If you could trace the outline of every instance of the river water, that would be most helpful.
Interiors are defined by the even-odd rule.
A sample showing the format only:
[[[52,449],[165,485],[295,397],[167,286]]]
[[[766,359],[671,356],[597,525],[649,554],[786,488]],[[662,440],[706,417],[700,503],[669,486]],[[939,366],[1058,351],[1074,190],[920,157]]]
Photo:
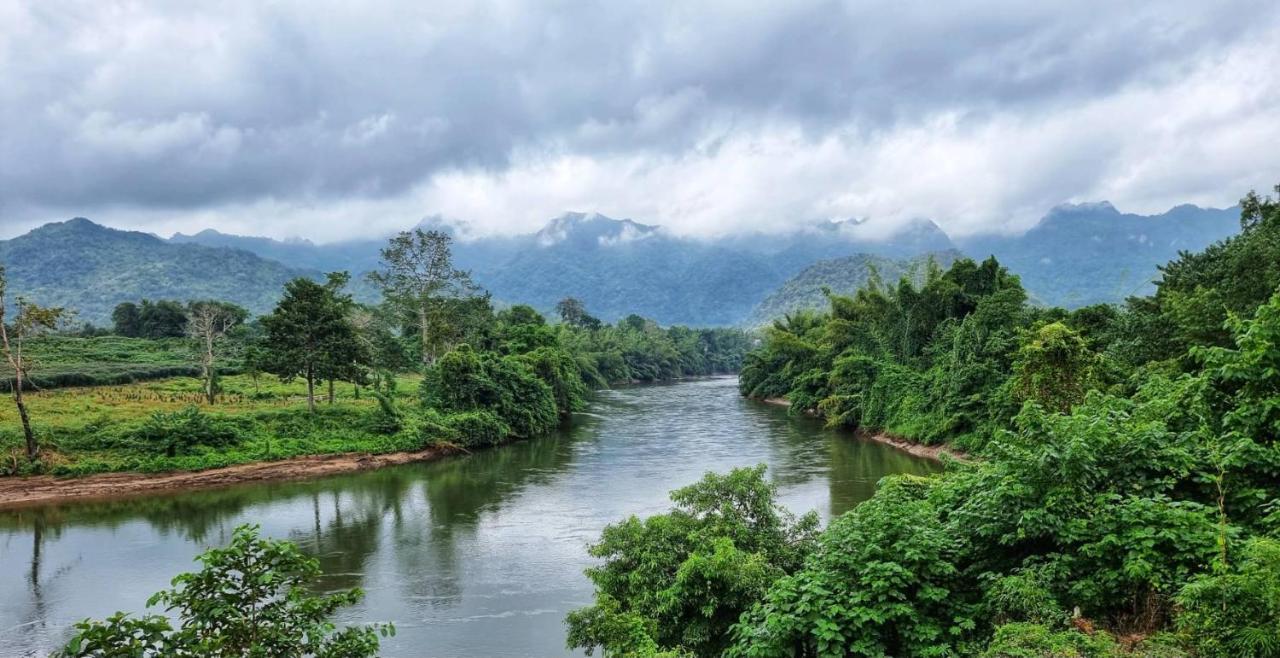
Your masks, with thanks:
[[[740,399],[732,377],[602,391],[573,425],[557,435],[439,461],[301,482],[260,484],[166,496],[0,512],[0,656],[42,655],[64,643],[70,624],[86,617],[101,618],[117,610],[141,611],[149,594],[167,587],[171,576],[193,568],[192,558],[205,547],[224,544],[236,525],[259,523],[267,536],[290,539],[321,561],[324,589],[360,587],[367,593],[362,604],[342,611],[338,623],[394,621],[398,636],[383,641],[383,656],[564,656],[564,613],[589,602],[592,590],[582,570],[592,562],[585,550],[605,525],[632,514],[649,515],[669,508],[668,491],[694,482],[705,472],[766,463],[786,506],[798,513],[815,509],[827,520],[870,496],[878,479],[889,473],[930,473],[938,466],[883,445],[825,430],[813,420],[790,418],[783,409]]]

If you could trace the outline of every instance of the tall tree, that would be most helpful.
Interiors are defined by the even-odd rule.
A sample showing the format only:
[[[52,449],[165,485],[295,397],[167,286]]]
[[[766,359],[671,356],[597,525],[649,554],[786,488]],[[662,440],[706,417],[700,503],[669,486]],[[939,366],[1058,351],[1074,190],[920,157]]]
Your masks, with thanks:
[[[423,365],[431,365],[439,355],[450,348],[447,331],[450,320],[451,301],[475,296],[480,290],[471,280],[470,273],[453,267],[451,247],[452,237],[441,231],[416,229],[411,232],[402,232],[391,240],[387,247],[381,250],[381,270],[370,273],[369,278],[381,288],[386,299],[398,308],[415,325],[421,344],[421,360]]]
[[[0,265],[0,345],[13,372],[12,393],[23,428],[27,458],[33,462],[39,454],[39,447],[31,426],[23,394],[24,385],[36,363],[23,352],[23,343],[26,338],[46,331],[55,329],[65,314],[65,309],[58,307],[40,307],[18,297],[15,304],[16,312],[12,322],[7,321],[7,279],[4,266]]]
[[[195,301],[188,304],[186,331],[187,336],[197,343],[198,357],[206,400],[211,405],[215,403],[217,391],[215,359],[221,356],[219,347],[230,330],[244,322],[249,313],[243,308],[231,303],[215,301]]]
[[[560,316],[563,323],[576,328],[599,329],[602,322],[588,313],[583,302],[575,297],[567,297],[556,303],[556,311]]]
[[[266,335],[263,346],[267,355],[263,369],[286,380],[300,376],[307,382],[308,409],[315,412],[315,383],[318,378],[335,375],[337,371],[335,364],[350,360],[351,353],[357,346],[353,328],[346,316],[347,307],[333,287],[298,277],[285,285],[285,294],[272,313],[261,319]]]

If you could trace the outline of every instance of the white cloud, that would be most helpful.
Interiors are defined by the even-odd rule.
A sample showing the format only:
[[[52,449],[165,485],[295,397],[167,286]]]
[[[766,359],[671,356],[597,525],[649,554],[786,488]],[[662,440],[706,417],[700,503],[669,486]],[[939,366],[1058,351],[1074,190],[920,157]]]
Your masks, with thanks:
[[[601,7],[523,5],[494,0],[427,5],[230,1],[216,8],[110,2],[63,5],[0,0],[0,51],[5,88],[0,107],[0,231],[12,234],[38,223],[74,215],[161,232],[202,228],[327,240],[393,231],[431,214],[468,222],[474,235],[534,230],[566,210],[595,211],[657,225],[682,235],[711,236],[746,230],[780,231],[820,219],[871,218],[856,230],[886,234],[916,218],[931,218],[953,235],[1024,228],[1059,202],[1109,199],[1124,211],[1160,212],[1177,203],[1228,206],[1250,188],[1270,189],[1280,167],[1280,110],[1280,7],[1260,0],[1058,5],[989,0],[914,7],[879,1],[783,3],[748,11],[733,3],[612,3]]]

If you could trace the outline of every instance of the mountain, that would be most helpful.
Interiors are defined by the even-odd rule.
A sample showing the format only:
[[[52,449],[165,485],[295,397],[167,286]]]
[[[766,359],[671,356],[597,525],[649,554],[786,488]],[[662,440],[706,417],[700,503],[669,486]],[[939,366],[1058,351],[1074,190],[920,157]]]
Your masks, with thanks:
[[[1209,209],[1186,205],[1155,216],[1124,214],[1106,202],[1055,207],[1032,229],[1018,236],[975,236],[954,242],[932,221],[921,219],[894,230],[873,220],[815,221],[786,234],[746,233],[715,239],[681,238],[658,226],[591,213],[566,213],[547,222],[539,231],[522,235],[468,239],[463,231],[455,244],[455,261],[498,299],[549,310],[564,296],[580,297],[592,313],[610,322],[634,312],[665,324],[722,325],[761,321],[795,296],[812,301],[815,288],[794,289],[772,302],[764,297],[815,263],[855,256],[897,261],[958,248],[976,259],[992,254],[1021,277],[1028,291],[1044,303],[1073,307],[1099,302],[1118,302],[1128,295],[1148,292],[1158,266],[1176,256],[1179,249],[1197,250],[1238,230],[1238,209]],[[83,219],[50,224],[0,244],[0,258],[9,266],[13,287],[40,302],[73,306],[85,320],[103,324],[114,304],[127,299],[219,297],[240,303],[258,314],[270,309],[284,281],[295,276],[317,277],[324,271],[345,270],[354,274],[353,292],[363,301],[377,298],[362,275],[377,267],[387,235],[329,244],[230,235],[210,230],[163,240],[147,234],[109,229]],[[454,231],[439,218],[428,218],[420,226]],[[885,278],[893,278],[889,264],[875,260]],[[839,291],[855,279],[832,279]]]
[[[47,224],[19,237],[0,242],[0,262],[5,264],[11,295],[19,294],[41,305],[64,306],[77,311],[77,319],[101,326],[110,324],[110,313],[117,303],[142,299],[219,299],[235,302],[257,314],[271,310],[286,281],[300,276],[319,277],[319,271],[291,267],[239,249],[173,243],[145,233],[110,229],[80,217],[66,221]]]
[[[294,267],[327,272],[331,271],[366,272],[378,267],[379,249],[387,244],[385,239],[351,241],[320,245],[305,239],[297,238],[285,240],[228,234],[211,229],[205,229],[193,235],[176,233],[168,241],[172,243],[230,248],[246,251],[264,258],[284,263]]]
[[[829,307],[824,288],[838,294],[851,295],[867,285],[875,275],[884,283],[892,285],[904,276],[921,283],[931,259],[939,267],[944,269],[965,255],[953,249],[924,254],[912,259],[897,260],[872,254],[857,254],[837,259],[821,260],[807,267],[772,292],[757,305],[743,324],[751,328],[766,325],[775,319],[802,309],[822,311]]]
[[[715,325],[737,324],[742,321],[765,293],[816,260],[863,252],[901,258],[953,245],[934,223],[922,220],[889,237],[881,237],[873,222],[853,220],[814,223],[794,233],[782,235],[755,234],[718,240],[698,240],[673,236],[660,227],[594,213],[564,213],[532,234],[454,241],[454,257],[458,266],[472,271],[474,279],[500,299],[548,310],[567,295],[581,298],[592,313],[610,322],[634,312],[666,324]],[[206,230],[194,235],[175,234],[171,242],[243,249],[297,267],[326,271],[346,270],[358,275],[376,268],[384,238],[317,245],[305,240],[278,241],[266,238],[235,236]],[[418,226],[455,232],[438,218],[430,218]]]
[[[1024,234],[1016,236],[979,236],[958,242],[961,250],[977,259],[993,254],[1011,271],[1020,275],[1024,286],[1046,304],[1071,308],[1098,303],[1120,302],[1128,296],[1147,294],[1154,289],[1152,282],[1160,277],[1157,268],[1175,257],[1180,250],[1196,251],[1239,231],[1239,208],[1218,209],[1181,205],[1159,215],[1146,216],[1119,212],[1112,204],[1105,202],[1057,206]]]

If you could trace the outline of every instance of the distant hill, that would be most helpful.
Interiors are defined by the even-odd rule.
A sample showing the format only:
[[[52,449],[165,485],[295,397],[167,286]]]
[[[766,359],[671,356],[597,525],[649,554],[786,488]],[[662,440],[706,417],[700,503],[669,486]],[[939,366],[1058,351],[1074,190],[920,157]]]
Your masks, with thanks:
[[[874,225],[857,221],[814,223],[788,235],[749,235],[712,241],[675,237],[656,226],[590,213],[567,213],[551,220],[534,234],[455,241],[454,260],[497,298],[548,310],[567,295],[581,298],[593,314],[611,322],[633,312],[666,324],[722,325],[739,324],[766,293],[815,260],[865,252],[900,257],[952,246],[948,238],[934,223],[922,220],[891,236],[881,237],[873,232]],[[177,234],[170,240],[177,243],[239,248],[295,266],[326,271],[341,269],[360,275],[376,267],[383,239],[317,245],[304,240],[277,241],[265,238],[234,236],[208,230],[192,235]],[[435,219],[424,227],[451,230]]]
[[[18,293],[39,304],[69,307],[77,312],[77,319],[101,326],[109,325],[111,311],[117,303],[145,298],[186,300],[211,298],[233,301],[258,314],[270,311],[286,281],[299,276],[320,277],[319,271],[290,267],[243,250],[187,244],[175,244],[145,233],[110,229],[80,217],[66,221],[47,224],[19,237],[0,242],[0,260],[6,267],[12,296]]]
[[[799,310],[825,310],[830,307],[823,288],[838,294],[851,295],[869,284],[873,276],[878,276],[883,283],[892,285],[905,276],[918,283],[923,281],[930,259],[944,269],[964,255],[954,249],[921,255],[913,259],[897,260],[871,254],[857,254],[842,258],[817,261],[785,282],[761,301],[743,324],[748,327],[764,326],[776,319]]]
[[[1157,268],[1175,257],[1180,250],[1196,251],[1239,231],[1239,208],[1217,209],[1181,205],[1159,215],[1145,216],[1120,212],[1108,202],[1058,206],[1026,233],[1016,236],[978,236],[959,242],[962,251],[978,260],[992,254],[1011,271],[1020,275],[1023,285],[1044,303],[1072,308],[1098,303],[1119,302],[1129,296],[1150,293],[1159,274]]]
[[[892,231],[867,220],[809,223],[788,234],[747,233],[711,240],[681,238],[657,226],[595,214],[565,213],[532,234],[455,241],[455,261],[501,301],[530,304],[546,312],[567,295],[581,298],[592,313],[610,322],[632,312],[666,323],[705,326],[758,322],[791,299],[812,300],[815,288],[794,289],[776,299],[766,297],[802,272],[816,263],[853,257],[878,264],[887,280],[896,266],[923,253],[952,252],[958,247],[933,221],[920,219]],[[356,298],[372,302],[378,295],[361,275],[376,268],[386,235],[330,244],[229,235],[210,230],[163,239],[148,234],[110,229],[81,218],[45,226],[0,244],[0,258],[9,268],[13,289],[41,302],[73,306],[84,320],[104,325],[115,303],[144,297],[186,299],[212,296],[238,302],[257,314],[270,310],[287,279],[337,270],[350,271]],[[1157,216],[1122,214],[1106,202],[1056,208],[1022,236],[972,236],[959,242],[958,249],[978,260],[992,254],[1021,278],[1031,295],[1044,303],[1073,307],[1100,302],[1120,302],[1128,295],[1148,292],[1158,268],[1182,250],[1197,250],[1238,230],[1238,211],[1179,206]],[[833,289],[848,291],[855,279],[833,279]],[[423,222],[424,227],[453,230],[436,217]],[[862,271],[848,263],[827,273]]]

